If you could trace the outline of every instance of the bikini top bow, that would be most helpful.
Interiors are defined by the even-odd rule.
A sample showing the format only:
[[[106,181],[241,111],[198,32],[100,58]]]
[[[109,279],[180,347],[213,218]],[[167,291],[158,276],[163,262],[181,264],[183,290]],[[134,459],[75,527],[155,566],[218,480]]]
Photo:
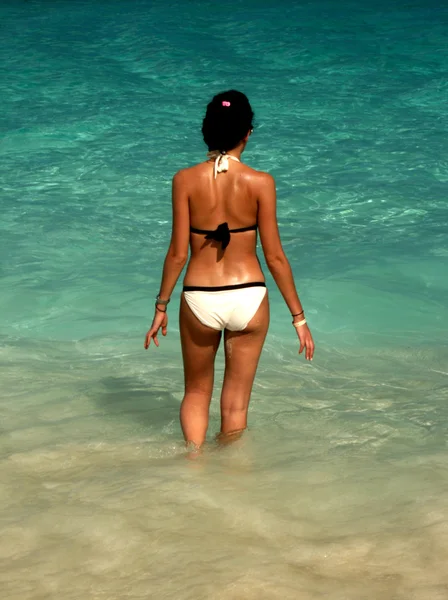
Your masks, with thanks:
[[[229,159],[239,162],[241,161],[238,158],[232,155],[227,154],[226,151],[222,152],[215,150],[217,151],[211,151],[206,154],[210,158],[215,159],[214,168],[214,178],[216,179],[218,173],[224,172],[228,171],[229,165]]]
[[[223,222],[225,223],[220,224],[216,229],[208,233],[205,237],[205,239],[215,240],[213,241],[221,242],[223,251],[227,247],[230,241],[230,231],[227,222]]]

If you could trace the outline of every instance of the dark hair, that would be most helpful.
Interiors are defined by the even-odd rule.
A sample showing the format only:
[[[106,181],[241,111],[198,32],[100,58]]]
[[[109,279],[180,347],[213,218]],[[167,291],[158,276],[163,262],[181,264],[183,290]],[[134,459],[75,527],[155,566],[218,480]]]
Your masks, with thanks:
[[[217,94],[207,106],[206,114],[203,120],[202,129],[203,138],[209,150],[227,151],[235,148],[253,127],[253,120],[254,114],[248,99],[244,93],[234,90],[231,90]]]

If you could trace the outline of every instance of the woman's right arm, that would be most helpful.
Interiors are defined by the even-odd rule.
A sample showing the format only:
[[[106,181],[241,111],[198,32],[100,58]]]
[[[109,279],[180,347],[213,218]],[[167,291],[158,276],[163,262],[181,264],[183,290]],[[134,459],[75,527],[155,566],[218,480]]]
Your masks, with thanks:
[[[258,197],[258,224],[261,242],[266,262],[269,269],[293,317],[293,323],[304,320],[303,308],[297,293],[291,268],[282,246],[278,229],[276,209],[276,193],[274,177],[266,173],[260,174]],[[295,328],[301,342],[299,354],[306,348],[305,356],[307,360],[312,360],[314,352],[314,343],[307,324],[303,324]]]

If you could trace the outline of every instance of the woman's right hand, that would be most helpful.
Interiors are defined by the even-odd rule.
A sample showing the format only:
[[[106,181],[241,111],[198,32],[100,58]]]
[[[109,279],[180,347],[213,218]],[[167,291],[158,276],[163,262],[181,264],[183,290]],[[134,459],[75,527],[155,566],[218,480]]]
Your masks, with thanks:
[[[167,336],[168,316],[165,308],[164,312],[156,310],[154,318],[151,327],[147,333],[145,338],[144,347],[146,349],[148,349],[152,339],[157,347],[159,346],[159,342],[157,337],[159,329],[162,328],[162,335]]]
[[[305,356],[306,360],[312,360],[314,353],[314,342],[310,331],[307,324],[296,327],[297,334],[299,338],[300,342],[299,354],[301,354],[305,348]]]

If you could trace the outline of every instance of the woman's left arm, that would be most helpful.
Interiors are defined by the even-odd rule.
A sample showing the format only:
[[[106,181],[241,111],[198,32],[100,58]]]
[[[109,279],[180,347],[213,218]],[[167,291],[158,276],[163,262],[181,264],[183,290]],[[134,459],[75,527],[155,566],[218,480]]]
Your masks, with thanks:
[[[188,259],[188,252],[190,231],[188,195],[184,181],[184,172],[180,171],[173,177],[172,188],[172,232],[170,244],[164,262],[162,278],[159,294],[160,300],[165,301],[169,300],[179,277]],[[157,337],[158,331],[162,327],[162,334],[166,336],[168,320],[166,311],[167,303],[156,304],[154,319],[150,329],[147,333],[144,346],[148,348],[152,338],[157,347],[159,343]]]

